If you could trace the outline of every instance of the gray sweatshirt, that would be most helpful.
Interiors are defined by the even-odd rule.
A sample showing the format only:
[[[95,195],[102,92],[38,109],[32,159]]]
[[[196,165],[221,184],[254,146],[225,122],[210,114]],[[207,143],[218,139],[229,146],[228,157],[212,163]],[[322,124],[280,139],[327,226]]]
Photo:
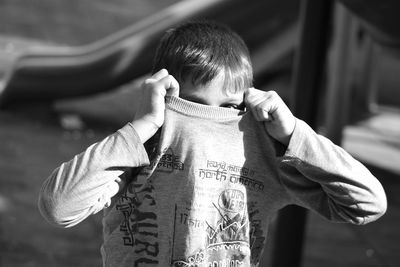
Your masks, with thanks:
[[[73,226],[100,210],[104,210],[103,227],[104,242],[101,248],[104,266],[257,266],[267,237],[268,226],[272,217],[283,207],[290,204],[300,205],[332,221],[364,224],[375,220],[386,212],[386,196],[380,183],[364,166],[339,147],[316,133],[305,123],[298,119],[288,147],[284,148],[266,133],[262,123],[255,121],[251,113],[244,113],[237,110],[201,105],[170,96],[166,100],[165,122],[160,132],[149,144],[154,146],[146,151],[130,123],[124,127],[57,168],[44,183],[39,198],[39,208],[44,217],[51,223],[65,227]]]

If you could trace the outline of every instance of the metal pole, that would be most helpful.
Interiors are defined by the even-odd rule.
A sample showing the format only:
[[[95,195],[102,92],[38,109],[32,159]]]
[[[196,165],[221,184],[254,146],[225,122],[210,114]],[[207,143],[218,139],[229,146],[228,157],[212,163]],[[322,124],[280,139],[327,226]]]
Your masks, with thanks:
[[[323,72],[330,29],[330,22],[332,6],[332,0],[303,0],[299,19],[300,25],[300,41],[295,60],[293,82],[292,95],[290,103],[291,109],[295,116],[305,121],[316,130],[317,124],[317,116],[321,98],[321,86],[324,74]],[[305,209],[295,206],[289,206],[282,210],[278,216],[271,265],[273,267],[297,267],[301,266],[303,247],[303,243],[307,214]]]

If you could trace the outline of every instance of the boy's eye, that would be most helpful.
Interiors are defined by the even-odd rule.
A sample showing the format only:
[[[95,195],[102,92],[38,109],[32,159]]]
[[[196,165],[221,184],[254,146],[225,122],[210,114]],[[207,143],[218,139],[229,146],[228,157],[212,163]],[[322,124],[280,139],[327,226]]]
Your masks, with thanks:
[[[245,106],[244,107],[244,103],[243,103],[239,105],[237,104],[227,104],[222,106],[222,107],[227,108],[242,110],[244,110]]]
[[[226,108],[237,109],[237,105],[234,104],[230,104],[225,106]]]

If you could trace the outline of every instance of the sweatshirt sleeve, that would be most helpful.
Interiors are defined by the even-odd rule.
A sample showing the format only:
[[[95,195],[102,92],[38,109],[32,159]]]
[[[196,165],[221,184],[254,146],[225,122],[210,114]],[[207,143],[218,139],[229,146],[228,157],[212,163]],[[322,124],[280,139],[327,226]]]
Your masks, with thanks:
[[[47,221],[58,226],[66,227],[70,227],[75,225],[82,221],[90,215],[96,213],[111,204],[111,199],[119,190],[124,185],[124,181],[119,177],[128,169],[134,167],[141,167],[149,164],[147,154],[143,146],[132,125],[129,123],[115,133],[107,137],[101,141],[90,146],[86,150],[69,161],[62,164],[47,178],[42,186],[39,196],[38,206],[41,213]]]
[[[297,119],[295,129],[286,152],[281,161],[281,180],[294,203],[316,212],[329,220],[337,222],[349,222],[355,224],[364,224],[376,220],[386,212],[387,204],[386,196],[383,188],[379,181],[375,178],[365,166],[355,159],[343,149],[324,137],[315,133],[305,122]]]

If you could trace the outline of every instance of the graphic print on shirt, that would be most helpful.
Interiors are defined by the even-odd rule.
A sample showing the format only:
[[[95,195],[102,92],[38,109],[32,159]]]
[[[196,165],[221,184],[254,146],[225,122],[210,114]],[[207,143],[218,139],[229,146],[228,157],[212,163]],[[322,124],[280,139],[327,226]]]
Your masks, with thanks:
[[[157,172],[171,173],[175,171],[183,171],[184,169],[184,163],[181,161],[179,156],[175,154],[173,150],[170,148],[166,148],[161,152],[157,153],[156,155],[152,155],[153,159],[152,161],[151,159],[150,165],[144,168],[143,169],[141,174],[144,175],[151,175],[157,168]]]
[[[175,207],[174,239],[185,236],[185,228],[188,228],[187,233],[191,233],[191,237],[193,252],[184,258],[179,257],[182,248],[176,247],[186,242],[174,242],[172,261],[172,266],[246,266],[257,261],[262,251],[265,239],[261,224],[261,218],[257,217],[259,213],[256,203],[247,201],[247,190],[254,192],[263,191],[264,187],[263,183],[253,179],[254,171],[249,169],[233,165],[228,165],[222,162],[207,161],[207,167],[198,170],[197,178],[209,185],[211,180],[229,185],[220,187],[220,192],[214,190],[213,186],[205,189],[200,186],[195,189],[196,195],[207,198],[206,203],[195,203],[188,207]],[[195,238],[204,238],[199,241]]]
[[[158,172],[165,172],[170,173],[176,170],[180,171],[184,170],[184,163],[182,162],[181,161],[179,156],[175,155],[172,149],[170,148],[166,148],[161,154],[159,160],[155,161],[154,161],[150,164],[149,168],[152,169],[156,167]]]
[[[153,183],[148,179],[150,174],[156,169],[160,172],[170,173],[175,170],[180,171],[184,170],[184,165],[170,148],[166,148],[160,153],[154,156],[153,160],[149,166],[142,169],[138,175],[134,175],[130,183],[117,201],[116,205],[116,209],[122,212],[124,218],[119,229],[123,234],[123,245],[133,247],[133,251],[138,254],[135,263],[135,267],[141,263],[152,264],[158,264],[159,262],[157,258],[159,253],[158,228],[156,202]]]
[[[207,160],[207,167],[199,169],[198,174],[198,178],[206,180],[216,180],[222,182],[228,182],[232,184],[237,184],[244,185],[248,190],[258,192],[264,190],[264,184],[261,182],[253,178],[255,171],[248,168],[239,166],[232,164],[227,164],[224,162],[219,162],[215,161]]]
[[[131,246],[133,249],[132,253],[138,254],[135,261],[135,266],[139,266],[140,263],[151,264],[158,264],[159,244],[158,239],[158,229],[156,207],[156,202],[154,196],[154,188],[151,183],[143,184],[138,183],[137,176],[129,185],[118,200],[116,204],[116,209],[122,212],[124,218],[119,229],[123,234],[123,242],[124,246]]]

